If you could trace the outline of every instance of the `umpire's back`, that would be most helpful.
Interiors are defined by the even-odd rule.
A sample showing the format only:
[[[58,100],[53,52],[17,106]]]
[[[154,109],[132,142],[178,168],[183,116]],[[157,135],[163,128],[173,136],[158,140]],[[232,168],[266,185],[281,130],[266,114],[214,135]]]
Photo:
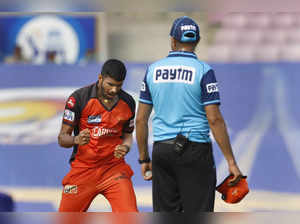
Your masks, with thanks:
[[[188,17],[181,17],[174,21],[170,34],[172,38],[171,44],[172,50],[167,57],[152,64],[148,68],[144,81],[140,97],[140,101],[144,103],[153,104],[155,113],[153,121],[153,127],[154,141],[159,141],[173,138],[180,132],[192,141],[201,142],[209,142],[209,127],[204,108],[205,105],[212,103],[219,103],[219,95],[215,77],[213,71],[209,65],[197,59],[194,51],[200,38],[198,25],[193,20]]]

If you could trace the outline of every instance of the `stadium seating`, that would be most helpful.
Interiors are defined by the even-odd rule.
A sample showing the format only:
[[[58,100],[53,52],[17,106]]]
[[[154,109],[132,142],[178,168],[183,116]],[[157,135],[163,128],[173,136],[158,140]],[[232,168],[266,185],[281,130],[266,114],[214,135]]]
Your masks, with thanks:
[[[216,34],[215,39],[215,43],[218,44],[234,44],[238,39],[239,35],[239,31],[236,29],[229,28],[225,28],[220,30]]]
[[[215,32],[215,37],[212,43],[208,48],[208,61],[219,62],[226,62],[230,61],[235,62],[257,62],[261,61],[266,62],[291,61],[300,61],[299,51],[300,39],[300,13],[228,13],[224,18],[219,20],[220,28]],[[218,51],[218,55],[214,53]]]
[[[224,26],[225,27],[240,28],[246,26],[247,22],[247,18],[244,14],[240,13],[230,13],[232,14],[228,14],[223,20],[222,18],[222,22]]]
[[[260,43],[263,39],[264,38],[264,34],[263,30],[259,29],[251,29],[245,28],[238,31],[239,33],[238,44],[250,44],[248,45],[256,44]]]
[[[207,53],[208,54],[208,58],[213,59],[211,60],[216,61],[227,62],[230,58],[231,47],[229,45],[221,44],[219,45],[215,45],[211,47]]]
[[[280,48],[280,47],[273,44],[269,44],[265,43],[266,44],[261,44],[256,46],[257,49],[255,51],[255,58],[257,61],[264,62],[272,62],[277,61],[279,60]]]
[[[250,62],[254,60],[255,58],[255,45],[251,45],[245,44],[247,45],[235,45],[231,53],[231,60],[233,61],[246,62]]]
[[[248,14],[247,24],[246,28],[258,28],[262,29],[266,28],[270,26],[272,21],[271,20],[271,16],[270,18],[269,14],[263,13],[253,13],[249,15]]]
[[[288,44],[283,47],[282,48],[280,54],[280,59],[283,61],[288,61],[299,62],[300,60],[300,45],[298,44]]]
[[[291,29],[287,30],[286,35],[286,41],[289,43],[293,43],[297,44],[298,43],[299,45],[300,41],[300,31],[299,27],[292,27],[294,28],[289,28]]]

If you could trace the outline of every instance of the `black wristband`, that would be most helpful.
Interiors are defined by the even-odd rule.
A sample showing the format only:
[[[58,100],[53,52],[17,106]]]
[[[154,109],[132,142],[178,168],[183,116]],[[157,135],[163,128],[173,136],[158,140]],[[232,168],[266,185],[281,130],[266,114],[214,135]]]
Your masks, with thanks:
[[[139,164],[148,163],[151,161],[149,157],[143,160],[138,159]]]

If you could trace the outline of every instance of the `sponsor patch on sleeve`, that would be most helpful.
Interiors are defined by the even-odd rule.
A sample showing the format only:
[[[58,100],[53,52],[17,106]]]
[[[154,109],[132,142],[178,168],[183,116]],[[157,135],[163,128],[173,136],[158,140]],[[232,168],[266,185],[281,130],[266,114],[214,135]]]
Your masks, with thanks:
[[[74,108],[76,101],[74,97],[72,96],[68,99],[67,103],[67,107],[71,109]]]
[[[75,113],[73,111],[66,109],[65,108],[63,119],[68,121],[73,122],[75,119]]]
[[[207,93],[209,93],[218,92],[218,88],[217,83],[210,83],[206,85]]]

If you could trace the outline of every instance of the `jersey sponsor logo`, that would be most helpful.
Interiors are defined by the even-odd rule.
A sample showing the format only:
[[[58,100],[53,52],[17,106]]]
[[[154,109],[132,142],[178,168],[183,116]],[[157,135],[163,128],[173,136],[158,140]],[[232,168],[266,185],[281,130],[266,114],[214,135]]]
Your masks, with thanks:
[[[143,81],[141,85],[141,91],[146,91],[146,85],[144,81]]]
[[[65,109],[63,119],[69,121],[73,122],[75,119],[75,113],[67,109]]]
[[[71,109],[74,108],[76,101],[74,97],[72,96],[68,99],[67,103],[67,107]]]
[[[88,117],[88,123],[91,124],[97,124],[101,122],[101,115],[92,115]]]
[[[195,75],[195,69],[194,67],[182,66],[163,66],[155,68],[154,72],[153,81],[155,83],[173,83],[171,82],[179,83],[192,84],[194,83]]]
[[[118,131],[114,129],[105,128],[97,126],[96,128],[95,126],[92,130],[92,136],[97,138],[98,137],[106,136],[110,136],[114,135],[118,133]]]
[[[217,83],[210,83],[206,85],[207,91],[209,93],[218,92],[218,88]]]
[[[67,194],[77,194],[78,192],[77,187],[78,189],[77,185],[65,185],[64,189],[64,193]]]

